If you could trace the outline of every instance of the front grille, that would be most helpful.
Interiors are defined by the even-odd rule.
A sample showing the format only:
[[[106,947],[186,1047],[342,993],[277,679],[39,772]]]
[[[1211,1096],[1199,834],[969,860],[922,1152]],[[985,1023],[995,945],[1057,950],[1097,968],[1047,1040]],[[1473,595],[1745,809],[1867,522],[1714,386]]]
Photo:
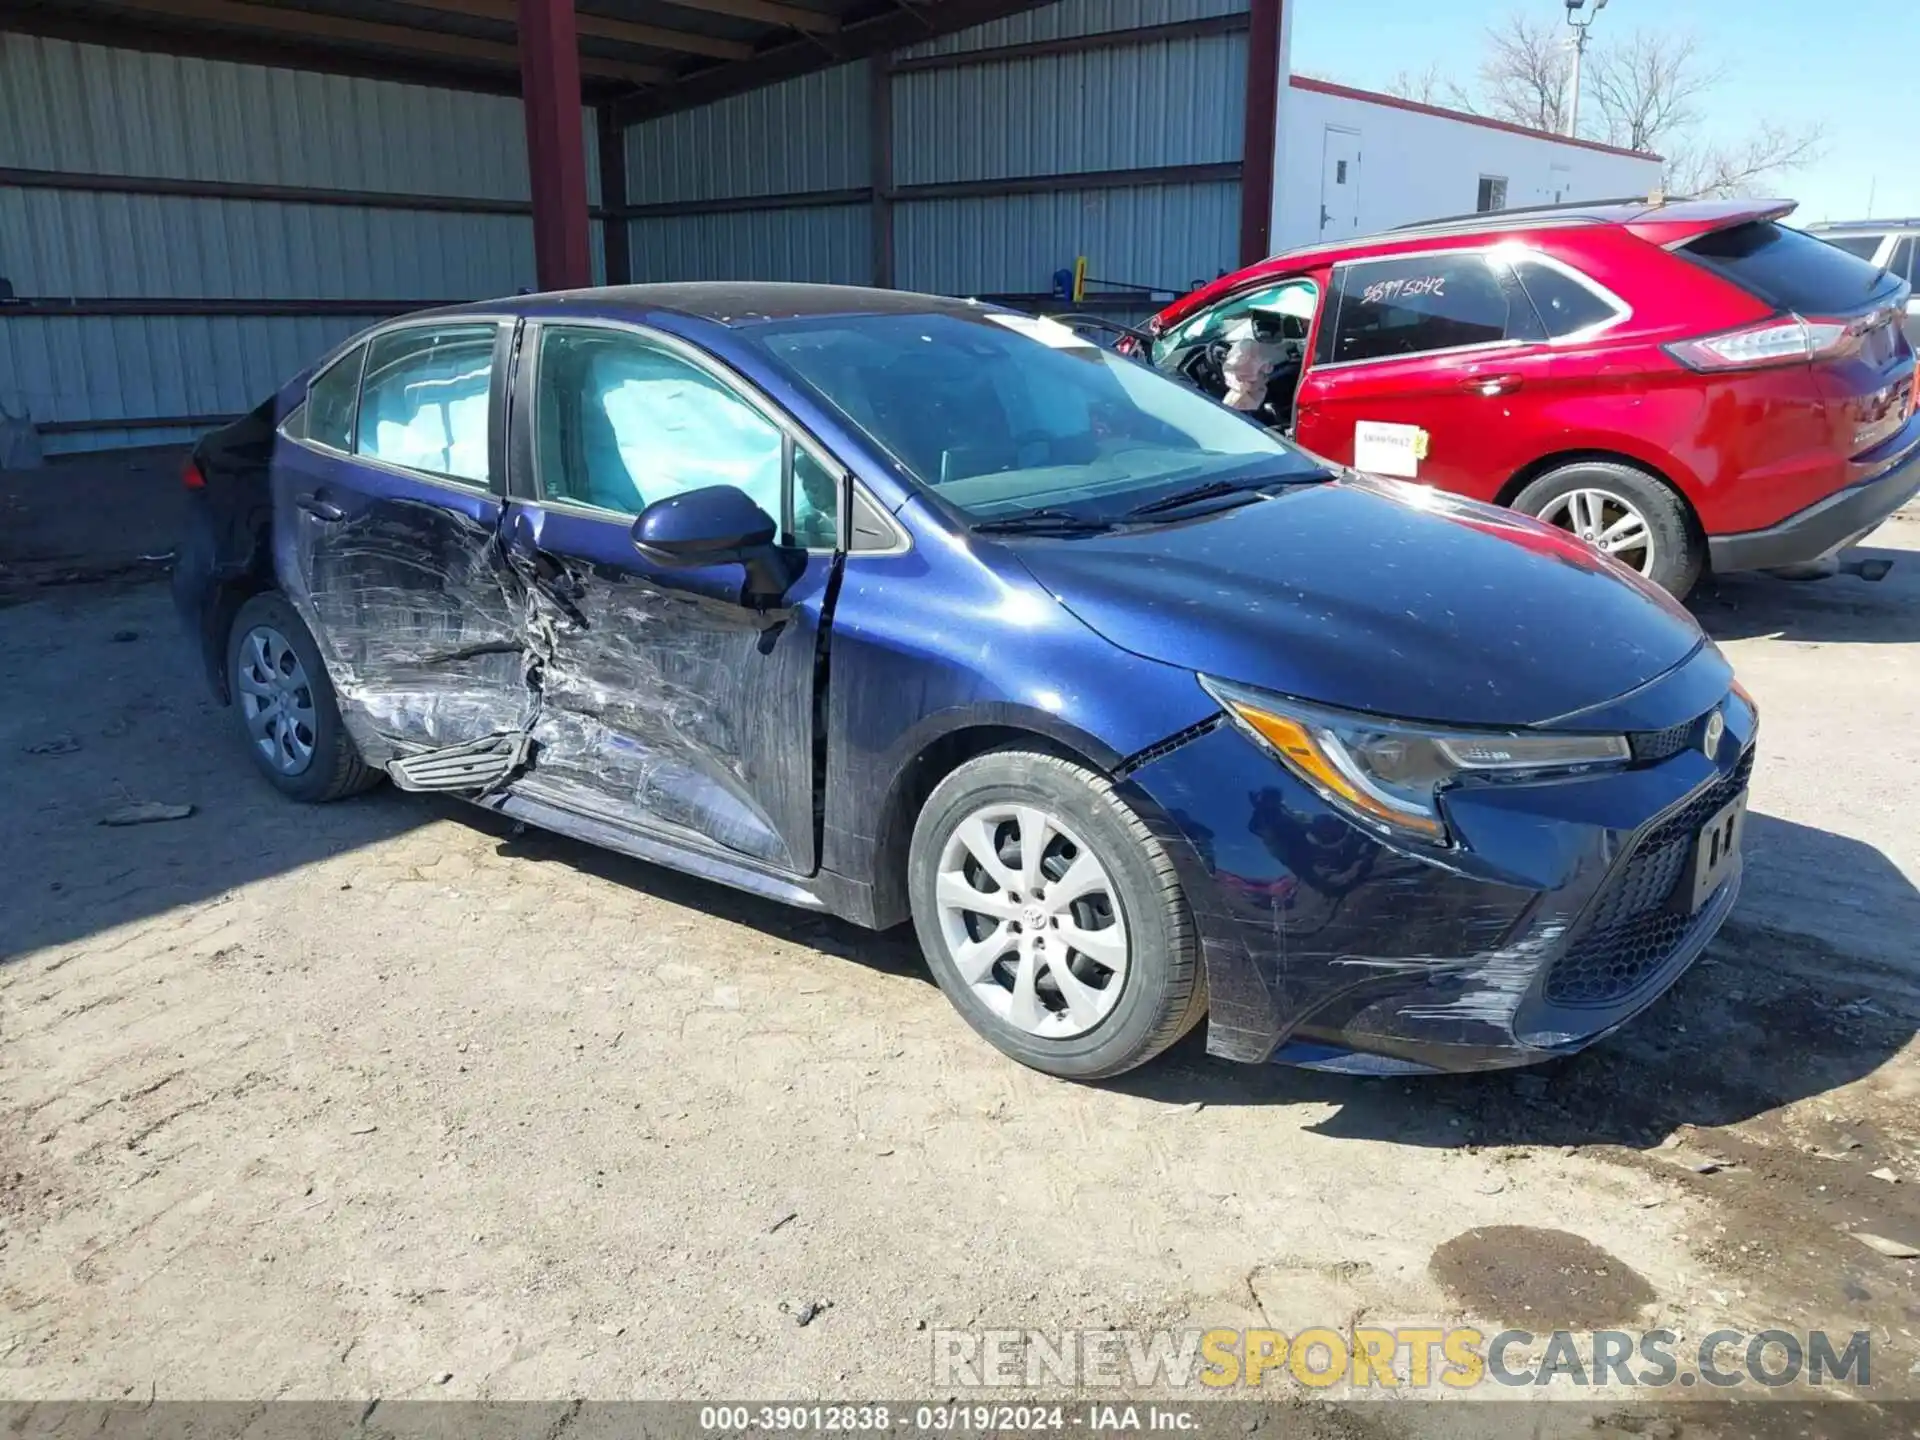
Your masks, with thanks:
[[[1543,991],[1550,1003],[1575,1007],[1609,1005],[1624,999],[1661,968],[1690,933],[1698,917],[1676,906],[1692,852],[1693,840],[1703,824],[1745,790],[1750,778],[1754,752],[1749,748],[1732,774],[1716,782],[1650,832],[1604,885],[1571,945],[1549,970]]]
[[[1699,730],[1700,717],[1695,718],[1661,731],[1633,733],[1628,737],[1634,762],[1645,764],[1657,763],[1673,757],[1693,745]]]

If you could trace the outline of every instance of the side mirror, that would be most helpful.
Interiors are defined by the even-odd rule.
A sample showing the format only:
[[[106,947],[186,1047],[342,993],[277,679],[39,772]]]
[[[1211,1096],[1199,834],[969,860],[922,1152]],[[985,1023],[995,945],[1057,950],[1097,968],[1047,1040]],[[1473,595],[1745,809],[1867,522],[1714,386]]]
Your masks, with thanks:
[[[746,599],[760,604],[780,599],[805,567],[805,552],[776,544],[777,523],[742,491],[730,486],[709,486],[662,499],[646,507],[636,520],[631,533],[633,544],[642,557],[664,568],[689,569],[741,564],[746,572]]]

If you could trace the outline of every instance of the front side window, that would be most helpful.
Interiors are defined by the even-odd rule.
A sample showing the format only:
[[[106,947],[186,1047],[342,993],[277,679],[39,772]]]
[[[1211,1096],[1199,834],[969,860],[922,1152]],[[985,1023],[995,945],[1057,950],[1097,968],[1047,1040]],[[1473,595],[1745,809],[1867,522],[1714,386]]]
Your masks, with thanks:
[[[1413,255],[1343,266],[1336,284],[1337,314],[1320,358],[1333,363],[1392,358],[1524,338],[1539,322],[1523,306],[1515,307],[1511,269],[1483,254]]]
[[[311,383],[304,411],[302,435],[305,439],[341,452],[351,452],[356,408],[367,347],[363,344],[339,359]]]
[[[369,345],[355,426],[355,452],[388,464],[485,486],[489,476],[489,412],[493,362],[498,326],[484,324],[442,327],[412,327],[376,336]]]
[[[545,327],[541,335],[538,373],[537,468],[543,496],[633,516],[658,500],[699,488],[725,484],[741,490],[780,525],[792,544],[831,549],[838,535],[839,478],[788,441],[781,427],[718,378],[671,351],[633,335],[605,329]],[[794,472],[791,515],[788,506],[790,465]]]
[[[1318,464],[1248,420],[1159,372],[1102,350],[1058,322],[983,309],[813,317],[762,324],[738,332],[865,436],[908,476],[974,521],[998,520],[1039,509],[1078,505],[1091,520],[1199,483],[1326,478]]]
[[[1288,338],[1305,340],[1317,305],[1318,291],[1312,280],[1297,279],[1257,288],[1228,299],[1174,327],[1154,344],[1154,363],[1162,363],[1175,353],[1204,342],[1245,338],[1258,326],[1272,329]]]

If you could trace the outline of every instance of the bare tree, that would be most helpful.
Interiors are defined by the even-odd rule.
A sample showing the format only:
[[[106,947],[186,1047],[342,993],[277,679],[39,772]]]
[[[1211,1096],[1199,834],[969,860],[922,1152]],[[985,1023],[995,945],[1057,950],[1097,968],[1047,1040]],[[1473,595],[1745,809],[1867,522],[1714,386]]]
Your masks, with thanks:
[[[1565,130],[1571,59],[1564,37],[1551,23],[1517,12],[1486,32],[1486,52],[1479,68],[1480,100],[1476,108],[1491,116],[1512,123],[1558,132]]]
[[[1642,29],[1595,46],[1587,67],[1585,86],[1594,103],[1599,124],[1588,127],[1608,142],[1636,150],[1654,151],[1667,136],[1694,128],[1700,121],[1699,103],[1723,79],[1724,71],[1704,58],[1697,37],[1688,33],[1662,34]]]
[[[1819,125],[1796,131],[1764,120],[1745,141],[1729,144],[1696,144],[1682,138],[1667,157],[1666,183],[1670,193],[1719,198],[1752,195],[1764,182],[1784,172],[1801,168],[1818,160],[1824,149],[1824,132]]]
[[[1668,156],[1665,186],[1673,194],[1724,196],[1748,193],[1775,175],[1814,162],[1822,152],[1823,132],[1819,126],[1796,129],[1763,119],[1739,142],[1713,142],[1702,135],[1707,99],[1725,76],[1694,34],[1642,29],[1623,35],[1597,36],[1584,62],[1581,134],[1617,145]],[[1487,32],[1477,98],[1455,93],[1443,101],[1519,124],[1560,133],[1566,128],[1572,54],[1560,26],[1518,12]],[[1445,83],[1432,67],[1396,92],[1419,98],[1418,86]]]
[[[1468,108],[1469,100],[1457,83],[1450,79],[1437,63],[1430,63],[1418,72],[1403,69],[1395,74],[1385,87],[1388,94],[1422,104]]]

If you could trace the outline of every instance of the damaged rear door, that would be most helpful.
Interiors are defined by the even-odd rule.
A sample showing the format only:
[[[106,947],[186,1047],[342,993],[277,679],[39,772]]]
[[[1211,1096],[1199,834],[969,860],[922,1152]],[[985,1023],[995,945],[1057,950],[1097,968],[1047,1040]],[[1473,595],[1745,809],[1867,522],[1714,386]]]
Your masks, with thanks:
[[[819,727],[844,475],[748,384],[682,340],[623,325],[528,323],[518,351],[513,432],[514,498],[503,534],[514,568],[530,577],[532,643],[543,651],[532,763],[514,790],[600,819],[731,853],[778,872],[809,876],[817,866],[817,798],[824,744]],[[667,570],[645,559],[632,543],[634,520],[649,503],[714,484],[736,486],[778,522],[782,542],[804,555],[804,567],[777,603],[744,604],[740,566]]]
[[[350,730],[370,759],[454,746],[518,729],[529,706],[524,672],[524,605],[496,544],[504,499],[504,407],[511,326],[489,317],[401,323],[378,332],[321,371],[287,430],[272,467],[275,558],[280,582],[312,629]]]

